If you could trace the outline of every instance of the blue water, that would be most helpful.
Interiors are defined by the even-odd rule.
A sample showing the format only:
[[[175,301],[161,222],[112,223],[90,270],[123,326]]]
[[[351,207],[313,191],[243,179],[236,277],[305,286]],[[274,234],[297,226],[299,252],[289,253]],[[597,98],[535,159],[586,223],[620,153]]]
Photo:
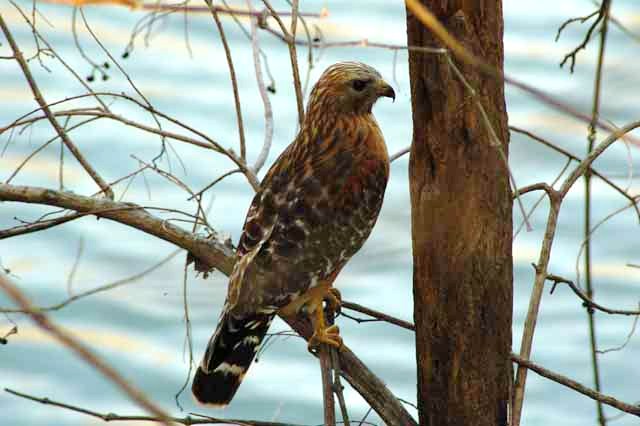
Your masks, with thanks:
[[[178,416],[197,411],[208,415],[317,424],[322,422],[319,368],[300,338],[276,339],[251,370],[232,405],[221,412],[196,407],[187,391],[180,399],[185,412],[180,412],[172,399],[188,374],[182,294],[183,253],[167,264],[137,282],[85,299],[51,314],[52,319],[75,334],[159,404]],[[91,27],[155,107],[185,122],[239,152],[233,99],[222,47],[209,15],[189,17],[189,32],[193,58],[186,49],[183,16],[177,15],[157,25],[147,47],[140,36],[129,59],[120,60],[135,21],[143,15],[122,8],[90,7],[85,10]],[[38,304],[47,305],[68,298],[67,280],[81,244],[83,248],[71,291],[76,293],[133,275],[155,264],[174,250],[172,245],[106,220],[83,219],[43,232],[0,242],[1,265],[11,270],[15,282]],[[565,53],[579,43],[586,27],[575,24],[554,44],[556,28],[567,18],[591,13],[592,2],[578,0],[525,2],[510,0],[505,1],[505,69],[508,74],[546,91],[584,113],[590,111],[596,44],[580,54],[574,75],[557,66]],[[141,413],[120,391],[20,315],[0,316],[0,336],[16,322],[20,330],[0,350],[0,386],[100,411],[122,414]],[[406,156],[393,163],[392,176],[380,219],[368,243],[343,271],[336,283],[345,298],[408,320],[412,320],[410,211]],[[532,358],[549,368],[592,386],[587,320],[582,306],[568,289],[559,287],[553,295],[543,296]],[[638,262],[638,222],[628,210],[601,226],[593,236],[593,267],[598,301],[607,306],[633,309],[640,300],[640,270],[624,265]],[[344,318],[338,321],[346,342],[398,397],[415,402],[414,342],[411,332],[380,323],[357,324]],[[369,62],[391,81],[395,70],[396,103],[382,100],[374,110],[392,153],[411,143],[410,93],[405,52],[395,56],[388,50],[354,47],[317,51],[310,81],[314,82],[325,67],[341,59]],[[302,2],[304,11],[318,11],[326,5],[331,16],[317,22],[329,40],[361,39],[406,44],[404,9],[400,2],[368,1],[365,8],[336,0]],[[132,154],[148,162],[161,150],[159,138],[114,122],[100,121],[70,133],[82,151],[108,181],[135,170],[138,165]],[[640,45],[612,25],[607,53],[601,117],[620,125],[637,118],[638,54]],[[523,425],[582,425],[595,423],[595,403],[561,386],[530,373],[524,409]],[[540,104],[519,90],[506,87],[510,124],[531,130],[578,155],[585,155],[586,125]],[[268,165],[295,136],[296,115],[287,48],[267,33],[258,34],[276,82],[277,94],[270,96],[274,112],[274,140]],[[250,162],[256,159],[263,140],[263,112],[254,77],[250,44],[230,19],[223,19],[232,48],[240,85]],[[518,351],[533,278],[531,263],[537,260],[548,208],[544,201],[530,220],[535,230],[520,233],[514,241],[514,349]],[[206,280],[188,271],[188,295],[196,363],[215,324],[226,290],[226,278],[216,272]],[[576,257],[583,238],[583,185],[577,184],[563,205],[549,271],[575,280]],[[210,191],[203,204],[212,206],[207,219],[216,229],[237,239],[252,192],[242,176],[233,175]],[[624,349],[601,356],[603,391],[629,403],[640,399],[640,338],[634,335]],[[511,166],[519,186],[553,180],[566,161],[561,157],[515,133],[511,137]],[[37,404],[0,392],[0,425],[85,425],[99,422],[80,414]],[[219,155],[172,141],[188,171],[184,172],[171,149],[171,160],[159,163],[197,190],[233,166]],[[39,28],[60,55],[83,76],[92,71],[72,43],[70,7],[39,4],[51,26],[39,18]],[[132,183],[122,199],[149,206],[161,206],[195,212],[186,192],[149,171]],[[0,61],[0,122],[2,127],[36,105],[15,62]],[[0,179],[4,180],[28,154],[54,133],[43,121],[13,138],[0,160]],[[83,88],[52,60],[45,60],[51,74],[31,60],[31,68],[48,102],[81,93]],[[13,182],[57,188],[59,145],[54,144],[35,157]],[[624,343],[634,319],[597,314],[599,344],[603,350]],[[625,146],[616,145],[596,162],[596,168],[625,188],[629,162]],[[35,52],[31,31],[8,1],[0,3],[1,12],[27,56]],[[595,223],[627,202],[596,179],[594,183],[593,217]],[[69,155],[65,157],[64,186],[80,194],[92,194],[96,187]],[[50,209],[9,203],[0,206],[0,227],[16,225],[14,217],[31,220]],[[630,29],[640,34],[638,7],[633,0],[614,1],[613,13]],[[134,93],[123,77],[112,65],[107,82],[93,82],[94,90]],[[89,56],[100,64],[107,59],[79,22],[80,41]],[[352,419],[362,419],[369,406],[347,386],[346,397]],[[153,125],[149,116],[118,99],[111,109],[131,119]],[[614,425],[639,424],[632,416],[623,416]],[[631,163],[638,169],[638,147],[631,147]],[[305,50],[298,50],[304,77],[307,67]],[[538,195],[527,195],[522,201],[530,207]],[[638,179],[632,179],[630,193],[638,193]],[[288,329],[282,322],[275,322],[273,332]],[[514,208],[514,224],[521,224],[521,213]],[[3,39],[0,56],[10,54]],[[91,105],[86,100],[68,107]],[[606,407],[607,417],[619,412]],[[373,413],[367,420],[382,423]],[[0,307],[11,305],[2,296]],[[29,10],[31,1],[18,3]],[[127,185],[118,186],[118,197]],[[8,136],[0,137],[3,148]]]

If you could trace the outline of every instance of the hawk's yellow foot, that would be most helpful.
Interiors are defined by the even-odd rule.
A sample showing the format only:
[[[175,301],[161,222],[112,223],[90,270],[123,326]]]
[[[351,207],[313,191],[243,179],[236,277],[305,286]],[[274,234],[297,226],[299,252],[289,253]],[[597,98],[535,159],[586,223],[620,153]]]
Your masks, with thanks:
[[[316,329],[313,335],[308,342],[308,348],[311,353],[313,350],[318,348],[321,344],[325,344],[339,349],[342,346],[343,342],[342,338],[339,335],[339,328],[336,324],[324,329]]]
[[[325,299],[331,305],[339,306],[340,300],[340,292],[328,286],[323,286],[323,291],[314,292],[309,299],[306,305],[309,311],[313,314],[312,321],[314,329],[314,333],[307,344],[310,351],[317,348],[323,343],[334,347],[339,348],[343,343],[342,339],[339,335],[339,326],[333,325],[327,327],[324,315],[323,302]]]
[[[341,292],[337,289],[331,286],[327,291],[324,300],[327,304],[330,310],[336,314],[340,313],[342,301]]]
[[[340,307],[341,303],[341,296],[340,292],[328,283],[322,283],[313,287],[283,308],[279,309],[280,314],[286,316],[294,316],[301,312],[306,312],[311,318],[314,330],[314,333],[309,341],[308,346],[309,350],[316,349],[320,344],[324,343],[334,347],[340,347],[343,341],[339,335],[339,328],[335,325],[327,327],[324,312],[323,302],[326,301],[329,308],[334,311]]]

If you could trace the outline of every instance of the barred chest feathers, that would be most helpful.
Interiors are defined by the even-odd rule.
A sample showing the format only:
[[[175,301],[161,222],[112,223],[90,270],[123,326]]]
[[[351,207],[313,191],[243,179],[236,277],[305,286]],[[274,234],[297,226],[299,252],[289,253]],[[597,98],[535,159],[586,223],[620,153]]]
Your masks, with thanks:
[[[243,311],[251,307],[268,305],[275,309],[286,305],[309,288],[320,282],[333,279],[347,262],[363,245],[375,224],[381,207],[389,173],[389,158],[382,135],[372,115],[368,114],[342,123],[333,121],[331,129],[302,130],[295,141],[281,155],[286,161],[278,160],[265,178],[263,191],[256,196],[248,215],[238,249],[240,253],[254,253],[256,257],[244,255],[241,261],[249,259],[247,270],[241,267],[245,282],[261,282],[260,292],[245,292],[233,303],[235,311]]]
[[[371,114],[361,117],[351,118],[348,124],[332,123],[335,127],[326,131],[332,138],[323,138],[321,132],[306,137],[293,156],[299,164],[303,164],[302,170],[294,175],[280,194],[275,192],[279,187],[278,176],[274,176],[275,188],[274,195],[282,204],[274,235],[285,236],[272,242],[276,255],[289,258],[286,263],[296,265],[291,272],[309,274],[310,284],[340,270],[344,265],[363,245],[375,224],[381,207],[389,173],[389,162],[387,150],[381,133]]]

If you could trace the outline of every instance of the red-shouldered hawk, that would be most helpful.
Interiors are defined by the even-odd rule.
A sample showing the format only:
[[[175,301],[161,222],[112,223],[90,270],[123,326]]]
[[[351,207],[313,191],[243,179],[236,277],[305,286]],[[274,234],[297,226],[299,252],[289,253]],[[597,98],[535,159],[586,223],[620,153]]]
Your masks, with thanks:
[[[231,401],[276,313],[294,315],[303,307],[312,317],[315,332],[309,344],[313,347],[323,343],[340,346],[341,340],[337,326],[326,327],[322,306],[324,298],[336,303],[336,292],[331,286],[342,267],[361,247],[369,235],[378,217],[389,174],[389,159],[384,139],[371,110],[380,96],[395,98],[394,91],[371,66],[355,62],[342,62],[329,67],[322,75],[311,92],[305,119],[295,140],[278,158],[267,174],[249,209],[238,246],[236,262],[230,278],[227,299],[215,333],[211,338],[192,385],[193,394],[200,403],[224,406]]]

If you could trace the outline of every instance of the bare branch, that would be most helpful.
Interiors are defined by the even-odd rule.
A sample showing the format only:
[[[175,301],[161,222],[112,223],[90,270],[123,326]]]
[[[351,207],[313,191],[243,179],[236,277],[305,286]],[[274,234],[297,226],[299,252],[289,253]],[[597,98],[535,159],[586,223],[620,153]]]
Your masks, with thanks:
[[[411,146],[408,146],[391,155],[389,158],[390,162],[392,162],[403,156],[411,151]]]
[[[77,406],[56,401],[45,397],[41,398],[20,392],[11,389],[5,388],[4,391],[15,396],[43,404],[50,405],[86,415],[100,419],[106,422],[119,421],[163,422],[163,420],[157,417],[134,415],[119,415],[112,413],[102,413]],[[252,420],[224,419],[198,415],[191,413],[194,415],[203,418],[196,418],[189,416],[181,418],[175,417],[167,417],[170,422],[186,425],[209,424],[222,424],[227,425],[232,424],[242,426],[302,426],[290,423],[286,423],[267,422]]]
[[[545,183],[535,183],[537,184],[532,184],[522,188],[518,190],[519,194],[523,195],[530,192],[540,190],[544,191],[549,197],[551,199],[558,197],[558,193],[549,185]],[[513,196],[515,199],[515,194]]]
[[[136,204],[115,202],[108,200],[87,197],[70,193],[35,187],[29,187],[0,184],[0,200],[7,201],[14,201],[50,205],[107,218],[138,229],[186,249],[196,258],[210,268],[214,267],[230,274],[233,262],[231,250],[222,243],[205,239],[175,226],[168,222],[155,217]]]
[[[559,27],[556,37],[556,41],[558,40],[563,29],[569,24],[573,22],[579,21],[583,23],[590,19],[594,16],[597,15],[596,19],[590,26],[582,42],[564,57],[560,64],[561,68],[570,59],[571,61],[570,68],[570,72],[573,73],[575,66],[576,58],[579,51],[585,49],[591,38],[592,33],[598,25],[605,17],[608,13],[610,2],[610,0],[603,0],[603,1],[599,9],[591,14],[580,18],[573,18],[566,21]]]
[[[512,353],[511,356],[512,361],[518,364],[523,368],[529,369],[542,376],[572,389],[590,398],[611,406],[617,409],[634,415],[640,417],[640,405],[632,405],[618,400],[614,398],[591,389],[573,380],[554,372]]]
[[[576,285],[572,281],[557,275],[551,274],[547,274],[547,280],[553,281],[553,286],[551,292],[553,292],[558,284],[567,284],[575,294],[584,302],[583,305],[589,310],[598,310],[609,314],[626,315],[630,316],[633,315],[637,316],[640,315],[640,310],[624,310],[608,308],[595,302],[590,298]]]
[[[409,322],[369,308],[353,302],[343,301],[342,304],[342,308],[348,309],[368,315],[376,319],[377,320],[387,322],[401,327],[410,330],[415,331],[415,325]]]

